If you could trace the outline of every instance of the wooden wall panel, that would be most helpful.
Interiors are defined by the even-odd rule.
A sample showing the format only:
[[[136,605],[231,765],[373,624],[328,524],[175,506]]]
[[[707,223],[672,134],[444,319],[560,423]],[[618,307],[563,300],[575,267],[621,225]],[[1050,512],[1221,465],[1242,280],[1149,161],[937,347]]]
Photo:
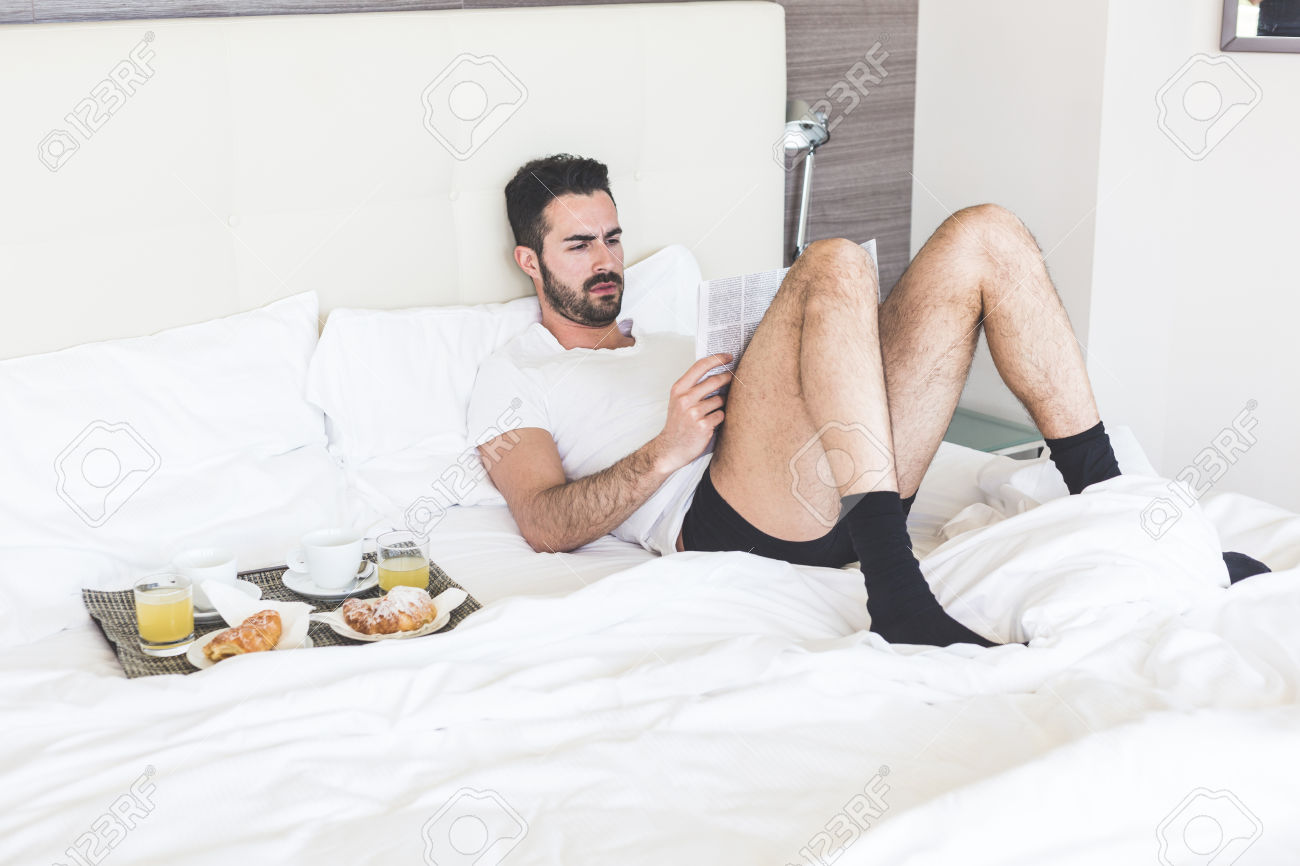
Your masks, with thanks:
[[[151,18],[208,17],[291,14],[400,11],[454,9],[462,8],[461,0],[31,0],[37,21],[83,21]]]
[[[0,0],[0,24],[13,23],[31,23],[34,19],[34,11],[31,0]]]
[[[842,236],[861,242],[877,237],[882,283],[887,290],[893,286],[909,261],[912,152],[915,96],[917,0],[781,0],[786,9],[787,53],[787,87],[790,95],[812,103],[831,92],[830,103],[852,109],[840,113],[829,142],[819,149],[814,177],[809,237]],[[865,82],[867,92],[854,107],[841,82],[878,42],[872,57],[880,59],[884,73],[878,85]],[[792,239],[797,207],[798,169],[787,182],[787,235]],[[856,94],[860,88],[847,85]]]
[[[844,96],[846,76],[879,43],[873,55],[881,59],[885,74],[850,111],[834,113],[838,121],[830,141],[818,152],[810,220],[810,238],[844,236],[860,242],[872,237],[878,238],[882,281],[887,290],[897,281],[909,259],[912,147],[914,118],[917,0],[779,0],[786,9],[788,95],[813,103],[831,93],[831,104],[842,107],[852,101]],[[0,22],[109,20],[138,18],[381,11],[560,5],[551,0],[251,0],[0,0]],[[792,245],[800,168],[787,178],[787,246]],[[599,0],[568,0],[562,5],[585,5]],[[782,131],[773,130],[774,145]]]

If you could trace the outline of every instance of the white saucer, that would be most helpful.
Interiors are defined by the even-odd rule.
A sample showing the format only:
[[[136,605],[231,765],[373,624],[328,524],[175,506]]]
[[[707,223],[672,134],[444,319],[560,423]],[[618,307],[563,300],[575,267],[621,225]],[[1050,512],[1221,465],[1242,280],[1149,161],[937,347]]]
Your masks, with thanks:
[[[303,573],[286,570],[282,576],[282,581],[287,588],[300,595],[310,598],[324,600],[339,600],[370,589],[378,585],[377,570],[373,562],[366,560],[363,568],[359,570],[357,579],[339,588],[320,588],[312,579],[309,573]]]
[[[200,586],[194,586],[194,620],[196,624],[203,624],[220,621],[221,617],[217,610],[209,606],[203,606],[203,603],[208,601],[206,596],[202,595]],[[228,584],[241,591],[251,599],[261,599],[262,591],[258,585],[244,580],[237,579],[233,584]]]
[[[186,659],[194,666],[201,670],[213,667],[216,663],[207,658],[202,649],[226,629],[212,631],[199,638],[189,646],[185,654]],[[315,645],[308,634],[304,639],[304,643],[299,648],[310,648]],[[281,647],[277,646],[273,651],[281,651]]]

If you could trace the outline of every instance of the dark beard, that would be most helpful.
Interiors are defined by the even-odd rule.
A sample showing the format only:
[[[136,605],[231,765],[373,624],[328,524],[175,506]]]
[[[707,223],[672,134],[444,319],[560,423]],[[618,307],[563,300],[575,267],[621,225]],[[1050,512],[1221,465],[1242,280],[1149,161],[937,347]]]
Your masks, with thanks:
[[[589,327],[601,327],[614,324],[621,309],[623,281],[621,276],[614,273],[598,274],[586,281],[581,289],[574,289],[557,281],[539,257],[538,262],[542,277],[543,291],[549,303],[563,317],[577,324]],[[611,295],[592,297],[589,290],[604,282],[614,283],[618,290]]]

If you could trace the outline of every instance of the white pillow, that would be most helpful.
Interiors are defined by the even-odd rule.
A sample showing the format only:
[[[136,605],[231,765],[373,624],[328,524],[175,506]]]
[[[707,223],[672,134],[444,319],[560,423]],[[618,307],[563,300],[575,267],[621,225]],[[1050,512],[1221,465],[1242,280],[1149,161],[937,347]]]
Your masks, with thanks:
[[[318,306],[315,293],[303,293],[252,311],[142,337],[86,344],[51,353],[0,361],[0,403],[15,410],[0,419],[0,436],[7,447],[6,456],[37,460],[48,468],[64,446],[71,446],[67,458],[79,456],[78,437],[86,436],[85,446],[112,440],[122,443],[119,450],[144,468],[157,463],[195,465],[220,455],[250,450],[267,456],[324,440],[320,414],[302,398],[306,370],[316,343]],[[56,455],[46,455],[50,446],[56,446]]]
[[[540,318],[535,297],[502,304],[397,310],[336,309],[331,312],[310,367],[306,396],[328,416],[331,451],[353,464],[415,448],[421,451],[456,451],[467,441],[466,418],[469,396],[480,361]]]
[[[625,270],[625,288],[621,317],[634,319],[641,332],[668,332],[695,336],[698,316],[698,288],[703,278],[698,263],[688,248],[682,245],[671,245]]]
[[[81,587],[120,587],[135,576],[164,567],[185,547],[219,545],[235,549],[242,569],[278,564],[304,531],[347,521],[345,476],[327,452],[322,413],[304,400],[306,371],[317,340],[318,310],[316,295],[307,292],[246,313],[139,338],[84,345],[49,354],[0,361],[0,450],[5,485],[0,490],[0,601],[47,598],[62,605]]]

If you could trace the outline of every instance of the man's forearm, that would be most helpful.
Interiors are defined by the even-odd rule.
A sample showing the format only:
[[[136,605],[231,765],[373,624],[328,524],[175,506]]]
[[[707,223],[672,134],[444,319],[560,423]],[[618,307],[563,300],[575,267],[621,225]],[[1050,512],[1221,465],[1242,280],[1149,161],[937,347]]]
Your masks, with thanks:
[[[641,448],[605,469],[586,477],[540,491],[527,510],[527,525],[521,523],[520,529],[534,550],[556,552],[573,550],[610,532],[622,523],[655,493],[672,472],[658,455],[657,443],[653,440]]]

